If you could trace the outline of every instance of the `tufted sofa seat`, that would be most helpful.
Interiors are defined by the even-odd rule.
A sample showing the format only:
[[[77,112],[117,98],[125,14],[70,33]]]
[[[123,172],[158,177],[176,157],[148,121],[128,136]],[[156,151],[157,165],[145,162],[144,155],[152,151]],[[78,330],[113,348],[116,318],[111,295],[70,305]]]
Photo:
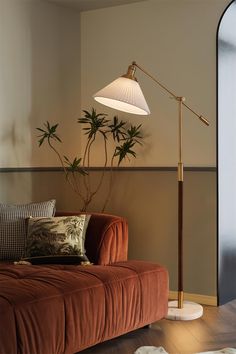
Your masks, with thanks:
[[[147,325],[164,317],[167,311],[168,285],[168,275],[166,269],[159,265],[149,262],[133,260],[127,261],[128,230],[126,220],[115,216],[100,214],[92,214],[86,237],[86,247],[88,258],[96,264],[91,266],[71,265],[47,265],[41,266],[4,264],[0,264],[0,354],[73,354],[93,345]],[[69,215],[69,213],[58,213],[58,215]]]

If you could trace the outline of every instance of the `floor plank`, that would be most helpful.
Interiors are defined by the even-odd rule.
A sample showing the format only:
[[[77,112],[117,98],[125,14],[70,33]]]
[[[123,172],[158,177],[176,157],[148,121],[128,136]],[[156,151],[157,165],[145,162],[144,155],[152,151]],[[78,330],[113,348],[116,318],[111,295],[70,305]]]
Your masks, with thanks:
[[[217,350],[228,347],[236,348],[236,299],[223,306],[219,307],[204,306],[204,314],[202,318],[192,321],[178,321],[162,320],[152,324],[150,328],[143,328],[87,349],[79,353],[81,354],[133,354],[138,347],[146,345],[155,346],[162,346],[169,354],[194,354],[201,351]]]

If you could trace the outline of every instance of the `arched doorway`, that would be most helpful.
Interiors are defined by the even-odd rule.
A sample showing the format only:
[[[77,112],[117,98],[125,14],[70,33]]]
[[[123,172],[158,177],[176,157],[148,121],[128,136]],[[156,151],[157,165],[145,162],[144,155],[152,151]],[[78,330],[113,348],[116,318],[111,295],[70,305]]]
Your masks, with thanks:
[[[236,298],[236,0],[233,0],[225,11],[220,21],[218,29],[217,45],[218,57],[218,302],[220,305]]]

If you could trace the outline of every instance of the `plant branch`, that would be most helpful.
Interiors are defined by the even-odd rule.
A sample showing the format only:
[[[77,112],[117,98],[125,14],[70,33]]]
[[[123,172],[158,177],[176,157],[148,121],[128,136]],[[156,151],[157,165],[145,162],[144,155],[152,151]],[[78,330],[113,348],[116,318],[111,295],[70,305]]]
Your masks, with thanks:
[[[113,179],[114,173],[113,166],[115,155],[115,153],[114,153],[111,160],[111,164],[110,173],[109,184],[107,196],[103,205],[102,212],[104,212],[110,199],[112,190],[113,183]]]
[[[72,189],[76,192],[76,188],[69,177],[69,175],[67,169],[64,164],[63,160],[60,154],[57,150],[51,143],[50,138],[47,139],[49,147],[57,154],[55,155],[57,155],[62,166],[66,177],[67,182],[68,182]]]
[[[102,185],[104,178],[105,173],[105,169],[107,165],[108,158],[107,145],[107,140],[105,136],[103,136],[104,140],[104,148],[105,160],[104,164],[103,168],[104,167],[101,175],[100,180],[98,184],[96,189],[95,190],[92,194],[94,196],[98,192]]]

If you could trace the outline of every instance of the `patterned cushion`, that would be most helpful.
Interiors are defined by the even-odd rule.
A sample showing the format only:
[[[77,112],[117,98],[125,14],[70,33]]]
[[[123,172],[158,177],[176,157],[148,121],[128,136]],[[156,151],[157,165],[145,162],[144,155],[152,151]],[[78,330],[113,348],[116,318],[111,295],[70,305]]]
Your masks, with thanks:
[[[67,216],[47,218],[28,218],[28,231],[26,249],[26,257],[57,255],[84,255],[85,251],[84,246],[86,230],[90,216],[81,214],[80,216]]]
[[[39,216],[37,217],[47,216],[49,217],[55,215],[55,200],[51,200],[43,202],[18,205],[14,204],[0,204],[0,260],[15,260],[19,259],[24,255],[26,236],[26,224],[25,219],[31,216]]]

